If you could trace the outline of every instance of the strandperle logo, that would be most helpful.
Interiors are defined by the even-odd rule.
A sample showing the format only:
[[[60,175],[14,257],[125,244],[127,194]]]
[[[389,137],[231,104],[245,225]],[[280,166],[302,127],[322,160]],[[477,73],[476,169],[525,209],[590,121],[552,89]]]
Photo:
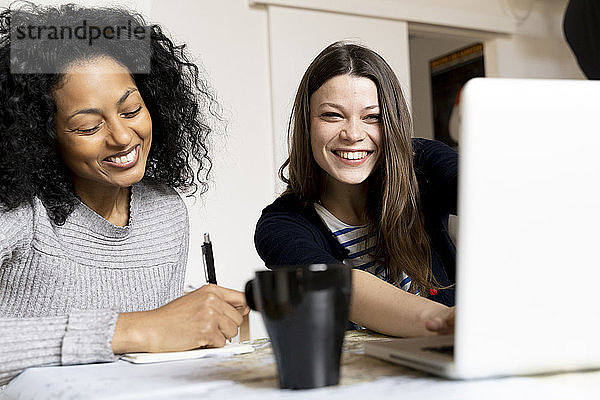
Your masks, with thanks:
[[[101,27],[88,24],[87,20],[83,20],[81,25],[75,27],[67,26],[50,26],[20,25],[15,28],[16,34],[15,39],[20,40],[87,40],[90,47],[95,40],[104,39],[110,40],[113,39],[120,40],[124,39],[131,40],[144,40],[146,37],[146,31],[145,27],[139,26],[132,27],[131,21],[127,21],[127,25],[107,26]]]
[[[125,62],[132,73],[149,73],[151,52],[150,43],[150,29],[129,20],[118,23],[106,24],[92,23],[85,19],[78,23],[70,25],[33,25],[24,20],[19,21],[18,14],[11,19],[11,73],[60,73],[60,60],[54,65],[44,63],[45,57],[51,53],[55,53],[60,57],[68,57],[70,51],[76,52],[84,46],[106,50],[107,54],[118,52],[121,60]]]

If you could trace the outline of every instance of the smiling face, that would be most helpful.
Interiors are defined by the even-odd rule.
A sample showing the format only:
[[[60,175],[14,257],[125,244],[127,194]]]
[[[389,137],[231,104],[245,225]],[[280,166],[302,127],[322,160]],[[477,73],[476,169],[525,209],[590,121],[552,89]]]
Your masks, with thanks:
[[[327,175],[327,183],[332,179],[340,183],[354,185],[360,184],[366,181],[373,171],[380,157],[381,133],[380,112],[377,89],[375,83],[367,78],[348,75],[339,75],[328,80],[316,91],[312,95],[310,99],[310,136],[313,155],[317,163]]]
[[[54,93],[54,97],[57,107],[55,122],[58,150],[71,175],[75,190],[79,196],[102,187],[109,188],[126,188],[141,180],[145,172],[146,163],[152,140],[152,121],[133,79],[126,68],[111,58],[101,57],[93,60],[75,64],[68,69],[62,82]]]

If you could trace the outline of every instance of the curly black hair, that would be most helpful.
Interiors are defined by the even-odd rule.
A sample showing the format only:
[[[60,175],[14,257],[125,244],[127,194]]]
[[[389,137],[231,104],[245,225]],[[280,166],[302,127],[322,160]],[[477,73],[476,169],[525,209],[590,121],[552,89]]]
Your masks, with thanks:
[[[158,25],[147,25],[142,15],[120,8],[89,8],[72,4],[55,7],[41,7],[28,2],[0,12],[0,209],[11,210],[37,197],[41,200],[54,223],[62,225],[78,202],[68,171],[55,148],[56,134],[54,124],[56,109],[53,92],[62,81],[64,68],[76,61],[93,59],[102,55],[109,56],[128,67],[153,120],[152,144],[148,158],[145,176],[186,193],[204,193],[208,188],[208,175],[212,166],[208,153],[208,137],[212,131],[210,121],[222,121],[219,106],[206,81],[201,78],[199,67],[190,60],[184,45],[176,45],[169,39]],[[31,40],[22,51],[13,44],[11,56],[11,17],[14,23],[13,35],[17,26],[79,26],[84,19],[91,26],[114,26],[126,20],[132,28],[141,27],[150,34],[149,49],[131,40],[105,40],[92,46],[85,40],[72,40],[67,44],[59,40]],[[136,73],[143,62],[149,58],[150,67],[148,73]]]

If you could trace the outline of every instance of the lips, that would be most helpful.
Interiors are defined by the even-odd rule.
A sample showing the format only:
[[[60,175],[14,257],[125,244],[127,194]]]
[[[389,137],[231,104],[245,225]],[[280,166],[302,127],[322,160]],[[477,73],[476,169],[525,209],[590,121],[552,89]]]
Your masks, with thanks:
[[[373,151],[357,150],[348,151],[340,150],[334,150],[334,153],[341,158],[348,160],[358,160],[366,158]]]
[[[139,149],[140,145],[136,145],[131,149],[106,157],[103,161],[108,164],[114,166],[121,168],[126,168],[134,165],[137,161],[139,153]]]
[[[371,155],[375,152],[372,150],[332,150],[332,152],[336,157],[338,161],[348,166],[356,167],[361,165],[369,160]]]

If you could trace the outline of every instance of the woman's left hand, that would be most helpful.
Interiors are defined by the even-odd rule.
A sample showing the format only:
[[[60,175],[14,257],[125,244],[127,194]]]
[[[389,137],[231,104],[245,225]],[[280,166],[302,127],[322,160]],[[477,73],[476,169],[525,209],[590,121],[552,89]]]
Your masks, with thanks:
[[[435,332],[441,335],[450,334],[454,334],[455,311],[456,307],[451,307],[440,311],[429,318],[425,323],[426,328],[430,331]]]

